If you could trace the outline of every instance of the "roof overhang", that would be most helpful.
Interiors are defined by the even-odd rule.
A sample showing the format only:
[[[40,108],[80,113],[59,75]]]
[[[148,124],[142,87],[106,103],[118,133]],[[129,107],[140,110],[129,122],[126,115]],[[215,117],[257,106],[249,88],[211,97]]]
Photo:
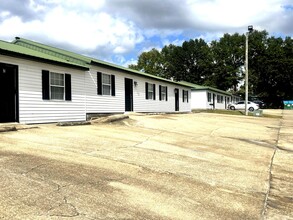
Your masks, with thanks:
[[[70,67],[75,69],[84,70],[84,71],[89,70],[89,67],[84,66],[69,62],[64,61],[60,61],[52,59],[45,58],[33,55],[34,54],[29,54],[8,50],[1,48],[0,49],[0,55],[10,56],[11,57],[22,58],[34,61],[39,61],[44,62],[49,64],[53,64],[66,67]]]

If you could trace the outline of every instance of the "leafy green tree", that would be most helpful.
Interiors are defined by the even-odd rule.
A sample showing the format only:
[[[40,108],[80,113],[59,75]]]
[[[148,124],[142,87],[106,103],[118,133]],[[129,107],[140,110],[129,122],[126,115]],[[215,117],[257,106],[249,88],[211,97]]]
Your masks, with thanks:
[[[207,76],[210,72],[211,62],[211,55],[209,49],[209,47],[206,42],[202,39],[197,39],[183,42],[182,46],[169,45],[164,47],[161,52],[163,63],[164,68],[164,72],[163,76],[168,78],[172,78],[178,81],[188,81],[193,83],[202,84]]]
[[[164,46],[161,52],[162,64],[163,67],[162,76],[169,79],[173,79],[178,81],[181,80],[182,64],[181,66],[182,54],[182,49],[181,47],[171,44],[167,46]]]
[[[253,42],[252,46],[259,46],[251,49],[251,51],[254,52],[258,50],[258,54],[250,54],[250,61],[252,64],[249,69],[251,77],[255,81],[251,82],[253,87],[251,90],[253,93],[270,103],[272,107],[279,107],[284,99],[293,99],[293,74],[292,70],[293,64],[293,48],[292,39],[288,37],[284,40],[282,38],[278,38],[272,37],[268,38],[267,35],[263,35],[261,50],[259,50],[260,46],[259,42]]]
[[[202,84],[218,88],[224,90],[228,90],[238,94],[244,93],[244,88],[239,86],[240,82],[243,82],[244,78],[245,50],[245,35],[236,34],[225,34],[217,41],[212,41],[209,45],[202,39],[198,39],[186,41],[180,46],[176,46],[171,44],[164,46],[161,52],[155,49],[143,53],[139,56],[137,65],[131,65],[128,67],[159,76],[179,81],[183,80],[197,84]],[[289,37],[282,39],[283,38],[268,37],[268,32],[264,31],[255,31],[249,34],[249,95],[258,97],[272,104],[272,106],[278,107],[283,99],[293,99],[293,40]]]
[[[243,77],[243,70],[245,50],[245,36],[237,33],[232,35],[226,34],[218,41],[212,41],[210,47],[213,59],[212,68],[213,66],[213,73],[206,79],[205,84],[211,86],[216,87],[223,90],[231,90],[236,93],[237,87],[240,81]]]
[[[162,71],[163,67],[162,66],[161,55],[159,51],[157,49],[153,48],[153,49],[147,52],[143,52],[139,57],[137,65],[129,65],[129,68],[145,72],[149,74],[161,76],[159,75],[162,75]]]
[[[203,84],[205,81],[209,76],[211,74],[212,60],[210,49],[207,43],[202,39],[194,39],[196,40],[185,41],[182,45],[182,50],[183,58],[182,63],[184,72],[182,74],[182,80],[187,81],[198,84]]]

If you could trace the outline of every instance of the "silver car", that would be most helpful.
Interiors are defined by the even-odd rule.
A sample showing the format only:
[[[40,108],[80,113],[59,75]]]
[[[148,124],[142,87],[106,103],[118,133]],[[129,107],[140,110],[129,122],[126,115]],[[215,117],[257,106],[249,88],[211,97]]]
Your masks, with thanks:
[[[245,108],[245,101],[239,101],[239,102],[231,104],[228,105],[228,109],[233,110],[244,110]],[[249,101],[248,101],[247,105],[247,109],[252,112],[253,111],[259,109],[259,105],[253,102]]]

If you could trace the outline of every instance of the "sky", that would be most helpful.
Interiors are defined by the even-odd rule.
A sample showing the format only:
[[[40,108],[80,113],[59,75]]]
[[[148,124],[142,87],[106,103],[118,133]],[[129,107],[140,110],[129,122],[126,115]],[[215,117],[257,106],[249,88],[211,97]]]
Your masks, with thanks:
[[[16,37],[20,37],[57,47],[120,65],[125,66],[136,63],[140,54],[153,48],[160,49],[169,44],[180,45],[186,40],[202,38],[207,42],[218,39],[225,33],[246,33],[248,25],[252,25],[257,30],[266,30],[271,36],[282,37],[289,36],[293,39],[293,0],[0,0],[0,40],[13,41]]]

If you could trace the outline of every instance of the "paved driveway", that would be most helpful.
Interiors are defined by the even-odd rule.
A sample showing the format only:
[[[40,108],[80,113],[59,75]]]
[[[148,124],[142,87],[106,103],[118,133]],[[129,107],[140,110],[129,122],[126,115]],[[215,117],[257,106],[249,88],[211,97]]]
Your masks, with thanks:
[[[110,124],[97,124],[89,126],[59,127],[52,125],[41,125],[36,129],[22,130],[15,132],[0,133],[0,219],[176,219],[293,219],[293,174],[292,137],[293,111],[284,111],[284,119],[247,117],[199,113],[199,114],[161,115],[131,115],[129,119],[122,122]]]

